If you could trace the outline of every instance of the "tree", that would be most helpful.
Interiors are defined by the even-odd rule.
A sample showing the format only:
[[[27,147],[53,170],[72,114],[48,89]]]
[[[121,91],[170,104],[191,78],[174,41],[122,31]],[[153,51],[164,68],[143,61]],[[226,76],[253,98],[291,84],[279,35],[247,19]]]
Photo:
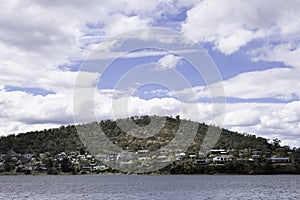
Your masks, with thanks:
[[[72,163],[71,162],[68,158],[63,158],[62,162],[61,163],[61,168],[62,172],[71,172]]]
[[[80,148],[80,155],[85,155],[85,150],[82,146],[82,148]]]
[[[276,139],[273,139],[273,144],[275,148],[279,148],[280,146],[281,140],[277,139],[279,138],[274,138]]]
[[[13,169],[12,165],[8,162],[5,162],[4,167],[4,171],[8,172],[12,170]]]

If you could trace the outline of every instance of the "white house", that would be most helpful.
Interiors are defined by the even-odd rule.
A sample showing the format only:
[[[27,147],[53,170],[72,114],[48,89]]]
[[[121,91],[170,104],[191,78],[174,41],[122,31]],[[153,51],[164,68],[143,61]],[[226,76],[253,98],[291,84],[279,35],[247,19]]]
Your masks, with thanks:
[[[176,153],[175,155],[175,159],[178,160],[180,160],[186,156],[186,154],[184,153]]]
[[[223,156],[217,156],[213,158],[213,162],[215,163],[222,162],[228,162],[232,161],[232,158],[229,156],[221,155]]]

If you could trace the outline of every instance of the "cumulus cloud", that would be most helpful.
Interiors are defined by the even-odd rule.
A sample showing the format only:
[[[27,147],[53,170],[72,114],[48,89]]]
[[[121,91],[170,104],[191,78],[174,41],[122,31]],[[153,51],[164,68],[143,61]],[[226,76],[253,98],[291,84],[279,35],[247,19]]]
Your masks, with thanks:
[[[69,95],[65,94],[56,94],[44,96],[36,95],[35,97],[34,95],[19,91],[5,92],[7,91],[1,91],[0,94],[1,98],[0,109],[0,120],[1,128],[0,130],[1,134],[15,133],[27,130],[31,126],[36,128],[38,124],[40,128],[42,124],[46,124],[45,128],[51,126],[49,125],[55,126],[72,123],[72,100]],[[24,129],[22,128],[27,127]]]
[[[299,121],[300,120],[299,116],[294,109],[297,109],[299,106],[299,101],[295,101],[287,104],[283,103],[232,103],[226,105],[226,113],[225,117],[224,126],[229,129],[240,132],[251,133],[264,137],[271,139],[278,138],[282,140],[284,144],[289,145],[299,146],[299,141],[294,139],[299,137],[299,133],[298,130],[300,126]]]
[[[27,130],[31,126],[33,130],[37,127],[44,128],[54,125],[69,123],[72,112],[72,92],[78,72],[72,69],[74,62],[82,59],[92,51],[96,45],[104,39],[123,32],[138,29],[149,26],[158,19],[178,14],[181,10],[177,8],[194,5],[196,1],[181,2],[156,0],[145,3],[138,0],[110,1],[102,2],[94,0],[88,2],[76,1],[44,1],[27,0],[23,1],[4,1],[0,6],[1,13],[0,24],[0,63],[1,119],[1,133],[13,133]],[[85,72],[81,72],[85,81],[76,87],[89,88],[94,88],[100,74]],[[54,93],[43,96],[26,93],[26,88],[40,88]],[[6,86],[17,87],[22,91],[6,91]],[[108,44],[105,48],[110,49],[114,44]],[[67,64],[72,68],[63,68]]]
[[[299,20],[294,20],[300,17],[298,10],[300,5],[300,2],[296,0],[289,1],[289,4],[282,0],[270,1],[262,1],[258,0],[250,1],[240,1],[232,0],[228,1],[208,0],[204,0],[187,12],[187,19],[182,25],[182,31],[189,37],[197,41],[204,42],[212,42],[218,50],[225,54],[232,54],[251,41],[266,38],[277,40],[281,37],[281,40],[289,40],[299,33],[300,29],[300,24]]]
[[[154,69],[158,71],[163,71],[169,69],[173,69],[179,64],[180,60],[181,60],[183,59],[179,56],[176,56],[172,54],[168,54],[170,55],[167,55],[163,57],[157,61],[158,66]]]
[[[225,93],[227,97],[231,97],[245,99],[254,99],[267,98],[283,100],[294,100],[300,98],[300,91],[297,89],[300,87],[300,83],[299,78],[295,76],[293,69],[285,68],[276,68],[267,70],[243,73],[235,77],[230,79],[223,82],[223,85],[225,89]]]
[[[233,98],[245,100],[251,100],[270,99],[282,101],[292,101],[300,99],[300,91],[297,89],[300,87],[300,83],[298,75],[293,69],[287,68],[274,68],[268,70],[248,72],[242,73],[232,78],[216,83],[223,87],[225,91],[225,97],[229,98]],[[210,99],[214,96],[215,97],[223,97],[223,93],[217,94],[219,93],[211,94],[208,86],[195,86],[195,87],[173,92],[177,95],[187,100],[196,100],[192,98],[195,96],[197,100],[206,99]],[[209,87],[215,87],[215,84],[213,84]]]
[[[298,69],[300,69],[300,44],[298,43],[282,43],[284,44],[272,45],[266,45],[262,47],[251,50],[247,53],[253,57],[252,60],[256,62],[257,61],[277,62],[281,62],[290,67],[294,67]]]
[[[160,0],[150,1],[145,3],[135,0],[114,2],[114,1],[101,2],[92,0],[88,2],[72,1],[32,1],[31,0],[18,2],[14,1],[7,1],[3,2],[1,7],[0,30],[0,85],[25,86],[33,87],[35,77],[42,77],[49,74],[55,74],[54,79],[63,80],[67,77],[71,77],[70,73],[61,73],[58,66],[71,64],[75,61],[82,59],[92,51],[98,42],[104,39],[120,33],[150,26],[158,19],[168,15],[176,15],[181,10],[177,8],[194,5],[195,1],[188,1],[185,3],[180,3],[171,1],[167,2]],[[66,81],[65,87],[69,87],[70,81]],[[38,85],[48,90],[47,85]]]
[[[277,68],[260,71],[243,73],[223,82],[226,96],[241,99],[278,99],[286,103],[233,103],[227,104],[224,126],[233,130],[253,133],[270,138],[278,137],[288,144],[299,145],[297,141],[300,117],[298,112],[300,103],[299,83],[300,49],[298,42],[300,29],[299,13],[300,1],[292,0],[287,3],[281,0],[269,1],[244,1],[190,0],[186,1],[164,0],[142,1],[138,0],[102,1],[92,0],[88,2],[80,1],[45,1],[25,0],[23,1],[3,1],[1,5],[0,32],[0,134],[16,133],[59,126],[72,123],[73,107],[73,89],[78,73],[72,67],[74,63],[83,59],[92,51],[111,54],[110,50],[119,45],[111,41],[101,45],[102,49],[94,49],[103,40],[124,32],[151,26],[179,17],[184,21],[181,25],[181,32],[198,42],[212,43],[216,49],[227,55],[232,54],[253,41],[268,43],[248,52],[254,61],[281,62],[290,68]],[[112,100],[122,105],[128,103],[128,115],[156,114],[179,115],[185,118],[201,122],[211,123],[212,104],[206,103],[194,104],[177,100],[175,96],[190,98],[191,91],[195,93],[198,100],[212,98],[206,86],[195,86],[194,88],[177,91],[172,95],[160,98],[154,98],[146,100],[139,97],[124,97],[129,92],[102,90],[95,95],[95,110],[98,119],[112,118]],[[163,71],[175,68],[182,59],[178,56],[157,51],[133,52],[124,56],[129,59],[146,56],[163,56],[157,63]],[[88,90],[94,89],[100,74],[81,71],[84,81],[78,87]],[[24,88],[28,87],[44,89],[53,92],[45,96],[29,94],[25,91],[7,91],[6,86]],[[170,36],[162,38],[158,35],[152,35],[156,39],[171,44],[177,41]],[[113,93],[118,93],[118,97],[113,99]],[[184,10],[188,10],[185,18]],[[64,69],[64,65],[72,66]],[[180,25],[181,21],[173,22]]]

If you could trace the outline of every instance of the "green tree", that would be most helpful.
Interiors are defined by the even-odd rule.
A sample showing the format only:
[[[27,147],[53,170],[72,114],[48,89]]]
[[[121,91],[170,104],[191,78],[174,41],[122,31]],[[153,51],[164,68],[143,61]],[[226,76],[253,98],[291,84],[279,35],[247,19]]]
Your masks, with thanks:
[[[278,138],[274,138],[276,139],[273,139],[272,145],[273,144],[275,148],[279,148],[280,146],[281,140],[278,139]]]
[[[61,163],[61,168],[62,172],[71,172],[72,168],[71,169],[72,165],[71,161],[67,158],[63,158],[62,162]]]

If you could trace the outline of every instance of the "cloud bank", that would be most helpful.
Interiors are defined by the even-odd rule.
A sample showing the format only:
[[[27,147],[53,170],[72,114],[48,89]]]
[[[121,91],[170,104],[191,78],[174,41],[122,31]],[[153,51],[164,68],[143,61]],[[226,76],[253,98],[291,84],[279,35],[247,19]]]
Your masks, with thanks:
[[[100,43],[122,32],[148,27],[163,27],[174,28],[200,44],[210,44],[213,52],[219,52],[229,58],[239,53],[245,54],[252,63],[280,63],[280,67],[255,71],[244,71],[222,82],[228,100],[224,126],[232,130],[252,133],[269,138],[279,137],[286,145],[300,146],[299,137],[300,115],[298,111],[300,107],[300,81],[299,77],[300,67],[300,11],[300,2],[296,0],[285,1],[281,0],[266,1],[239,1],[235,0],[223,1],[212,0],[194,1],[155,0],[151,1],[130,0],[110,1],[45,1],[26,0],[22,1],[3,1],[0,7],[1,14],[0,19],[0,134],[4,135],[58,126],[72,123],[72,94],[80,63]],[[154,114],[176,115],[181,113],[184,118],[210,123],[212,104],[200,100],[211,98],[205,85],[198,85],[193,87],[199,99],[198,106],[202,116],[196,116],[188,103],[183,104],[176,99],[175,95],[184,95],[188,92],[184,90],[158,98],[153,91],[153,98],[149,99],[135,96],[130,97],[129,113],[133,115]],[[159,52],[146,52],[128,54],[126,59],[134,59],[152,54],[153,61],[161,65],[160,70],[174,69],[181,61],[180,57]],[[95,97],[98,102],[95,106],[98,120],[114,117],[110,114],[112,93],[103,91],[98,91]],[[94,89],[100,74],[86,72],[87,81],[79,87]],[[46,92],[39,95],[41,90]],[[119,101],[123,101],[121,95]]]

